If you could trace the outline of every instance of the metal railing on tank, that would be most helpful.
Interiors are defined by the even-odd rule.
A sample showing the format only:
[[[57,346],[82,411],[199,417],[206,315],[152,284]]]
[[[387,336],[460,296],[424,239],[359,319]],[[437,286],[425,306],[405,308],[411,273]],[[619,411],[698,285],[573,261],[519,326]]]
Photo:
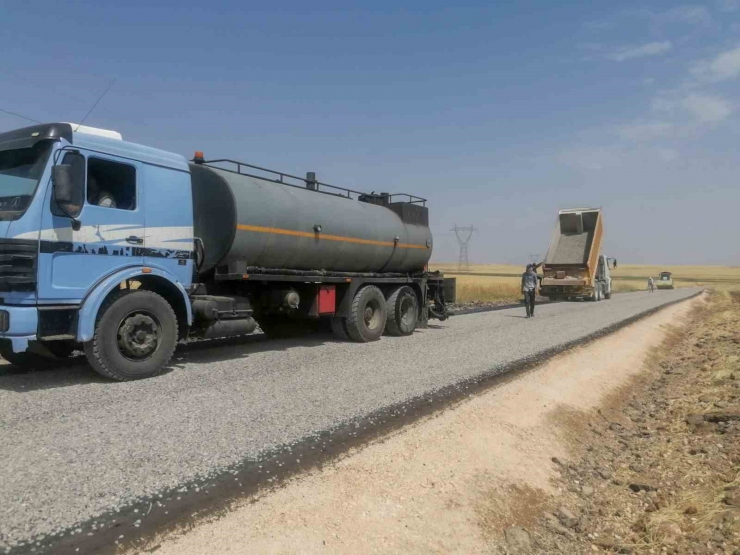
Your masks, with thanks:
[[[406,193],[367,193],[318,181],[314,172],[307,172],[305,178],[230,159],[223,159],[205,160],[202,152],[197,151],[191,161],[198,164],[266,181],[293,187],[315,191],[320,193],[382,205],[398,202],[404,202],[425,206],[427,199]],[[250,173],[255,170],[264,174]],[[223,167],[229,165],[233,168]]]

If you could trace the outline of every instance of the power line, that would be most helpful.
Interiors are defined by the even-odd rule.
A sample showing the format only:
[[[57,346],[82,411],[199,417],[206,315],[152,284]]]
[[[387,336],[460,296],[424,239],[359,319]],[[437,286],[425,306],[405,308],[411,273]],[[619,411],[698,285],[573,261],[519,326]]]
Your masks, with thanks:
[[[106,95],[115,82],[115,78],[113,78],[105,90],[98,98],[77,127],[77,131],[79,129],[87,118],[92,112],[105,95]]]
[[[469,262],[468,247],[473,234],[478,231],[474,226],[465,227],[461,227],[456,225],[451,231],[455,232],[458,242],[460,250],[459,252],[458,271],[469,271]]]
[[[27,117],[17,113],[0,108],[0,112],[6,113],[6,114],[23,119],[40,124],[41,122],[37,120]]]

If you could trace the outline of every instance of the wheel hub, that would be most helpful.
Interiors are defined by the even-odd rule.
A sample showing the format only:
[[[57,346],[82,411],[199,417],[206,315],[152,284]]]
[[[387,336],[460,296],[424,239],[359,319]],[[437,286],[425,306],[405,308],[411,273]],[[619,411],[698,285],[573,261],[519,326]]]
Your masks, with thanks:
[[[156,320],[149,315],[139,313],[128,316],[124,319],[119,327],[118,334],[118,346],[122,354],[128,358],[139,359],[147,358],[155,352],[158,346],[160,337],[160,327]]]
[[[374,315],[374,311],[372,307],[371,306],[367,306],[364,312],[364,318],[366,325],[369,325]]]
[[[400,313],[403,324],[407,326],[412,325],[415,320],[416,316],[415,305],[413,301],[410,297],[407,297],[402,300]]]

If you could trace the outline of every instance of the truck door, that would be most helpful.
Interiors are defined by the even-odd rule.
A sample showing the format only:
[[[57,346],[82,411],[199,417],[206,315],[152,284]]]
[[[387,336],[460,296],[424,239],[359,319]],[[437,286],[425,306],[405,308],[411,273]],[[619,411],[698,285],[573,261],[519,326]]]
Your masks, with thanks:
[[[142,180],[152,186],[147,186],[146,197],[141,204],[147,223],[146,251],[144,261],[145,265],[161,269],[167,272],[186,287],[192,281],[194,244],[193,231],[193,201],[190,174],[186,171],[147,165],[142,170]]]
[[[48,198],[42,224],[39,266],[39,302],[78,303],[96,282],[124,268],[143,265],[143,247],[145,232],[144,211],[139,207],[142,203],[142,189],[139,183],[140,163],[112,156],[78,149],[62,151],[60,163],[69,164],[85,175],[86,191],[84,204],[78,218],[79,227],[58,211],[52,197],[52,187],[48,189]]]

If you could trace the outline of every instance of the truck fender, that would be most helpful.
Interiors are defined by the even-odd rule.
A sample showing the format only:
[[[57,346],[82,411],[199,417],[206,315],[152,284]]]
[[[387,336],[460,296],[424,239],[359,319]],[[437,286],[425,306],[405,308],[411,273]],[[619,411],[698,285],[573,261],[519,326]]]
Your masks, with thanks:
[[[124,281],[138,277],[144,277],[157,276],[165,279],[179,291],[183,298],[187,314],[187,321],[188,325],[192,324],[192,310],[188,295],[183,287],[172,274],[161,269],[149,266],[149,270],[145,275],[142,267],[134,267],[122,270],[106,278],[97,284],[85,297],[78,314],[77,341],[82,342],[90,341],[94,337],[96,319],[99,310],[109,293],[118,287]]]

